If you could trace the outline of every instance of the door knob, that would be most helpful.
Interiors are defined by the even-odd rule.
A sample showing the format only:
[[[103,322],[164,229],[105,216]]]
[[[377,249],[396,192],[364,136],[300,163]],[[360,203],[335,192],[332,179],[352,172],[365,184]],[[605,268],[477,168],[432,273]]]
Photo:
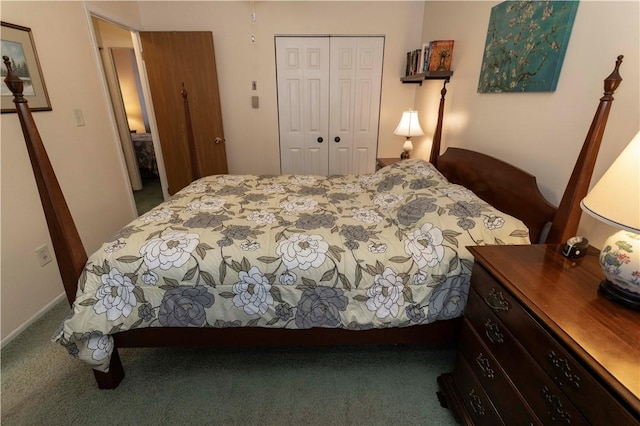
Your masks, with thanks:
[[[339,143],[341,139],[339,138],[341,137],[336,136],[334,139],[335,142],[338,143]]]
[[[318,143],[322,143],[323,142],[323,138],[322,137],[318,137],[317,140]]]
[[[214,141],[216,145],[217,144],[218,144],[224,141],[224,139],[220,137],[216,137]]]

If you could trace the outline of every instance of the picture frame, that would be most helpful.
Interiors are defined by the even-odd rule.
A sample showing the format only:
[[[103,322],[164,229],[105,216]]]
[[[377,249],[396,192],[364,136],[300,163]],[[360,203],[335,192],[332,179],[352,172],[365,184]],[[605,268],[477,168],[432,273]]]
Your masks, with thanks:
[[[11,59],[13,68],[16,73],[24,82],[24,88],[23,93],[29,104],[31,111],[51,111],[52,109],[36,50],[34,39],[30,28],[0,21],[2,29],[0,47],[1,56],[7,56]],[[1,89],[0,93],[1,101],[1,113],[12,113],[16,111],[12,93],[4,82],[7,72],[4,62],[1,67]]]
[[[579,1],[536,2],[524,1],[505,1],[494,6],[491,11],[477,93],[539,92],[552,92],[556,90],[562,65],[569,41]]]

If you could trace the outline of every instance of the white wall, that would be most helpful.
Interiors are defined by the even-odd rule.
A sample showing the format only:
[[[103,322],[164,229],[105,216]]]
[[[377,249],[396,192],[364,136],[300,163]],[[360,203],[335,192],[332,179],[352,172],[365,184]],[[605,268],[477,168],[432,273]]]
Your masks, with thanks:
[[[542,192],[554,205],[558,204],[592,120],[603,90],[603,81],[613,69],[617,55],[625,55],[620,71],[623,81],[617,90],[592,180],[596,182],[640,128],[640,28],[640,3],[636,1],[580,1],[556,91],[545,93],[526,93],[478,94],[477,87],[491,9],[498,1],[436,1],[425,3],[422,40],[455,39],[452,62],[453,76],[448,88],[442,147],[457,146],[477,150],[510,162],[536,176]],[[414,144],[417,157],[427,158],[437,113],[441,83],[426,83],[416,91],[415,109],[419,111],[425,136]],[[583,214],[579,233],[586,236],[597,248],[613,230]]]
[[[2,21],[31,28],[53,111],[33,114],[53,166],[85,247],[90,252],[96,250],[103,240],[114,233],[136,215],[132,197],[124,170],[121,151],[117,145],[98,65],[93,49],[83,2],[15,2],[2,0]],[[55,261],[40,268],[33,250],[45,243],[53,251],[17,114],[1,114],[1,255],[1,336],[4,341],[62,293],[63,287]],[[84,127],[76,127],[73,111],[81,108],[86,123]],[[122,4],[129,15],[131,4]]]
[[[415,87],[401,84],[399,79],[404,72],[406,53],[418,44],[422,30],[423,3],[415,1],[404,2],[394,1],[388,2],[278,1],[148,2],[139,2],[144,30],[196,30],[213,31],[228,162],[230,173],[280,173],[274,35],[292,34],[385,35],[385,44],[382,95],[382,106],[380,114],[380,141],[378,152],[384,156],[399,156],[403,140],[392,134],[403,110],[413,106]],[[260,109],[251,109],[251,95],[260,95]],[[252,80],[257,81],[257,92],[250,91]],[[251,19],[252,10],[257,16],[254,24]],[[251,33],[255,33],[256,43],[251,42]]]

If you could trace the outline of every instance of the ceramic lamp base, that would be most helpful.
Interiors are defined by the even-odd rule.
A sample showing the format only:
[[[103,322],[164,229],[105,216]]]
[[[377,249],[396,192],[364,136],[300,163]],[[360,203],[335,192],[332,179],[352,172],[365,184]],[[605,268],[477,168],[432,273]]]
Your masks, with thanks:
[[[400,158],[404,160],[409,158],[410,154],[409,155],[410,152],[413,148],[411,140],[407,137],[403,145],[403,151],[401,154]]]
[[[600,284],[600,293],[608,299],[630,308],[640,310],[640,234],[624,231],[619,231],[608,238],[605,242],[599,258],[601,267],[606,279]]]
[[[603,280],[600,285],[599,292],[606,298],[612,301],[632,309],[640,310],[640,297],[624,290],[607,280]]]

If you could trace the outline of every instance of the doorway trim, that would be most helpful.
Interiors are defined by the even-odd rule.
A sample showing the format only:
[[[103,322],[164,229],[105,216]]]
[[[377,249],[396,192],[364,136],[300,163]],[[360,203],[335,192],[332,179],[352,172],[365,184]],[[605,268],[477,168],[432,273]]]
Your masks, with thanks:
[[[126,162],[120,144],[120,138],[116,118],[113,112],[113,107],[99,50],[96,33],[93,26],[92,17],[100,19],[122,28],[130,32],[140,79],[149,125],[149,129],[151,133],[162,190],[164,200],[169,199],[167,180],[162,153],[153,106],[150,94],[148,79],[142,56],[142,50],[139,35],[139,30],[131,23],[122,23],[123,17],[116,16],[95,4],[85,2],[85,17],[90,36],[95,63],[100,71],[100,77],[103,95],[109,105],[108,112],[111,124],[114,143],[118,145],[117,149],[122,178],[126,180],[128,188],[131,189]],[[138,217],[137,209],[133,191],[129,190],[130,207],[134,217]]]
[[[139,190],[143,188],[139,169],[138,168],[136,156],[131,137],[129,126],[127,124],[127,117],[123,99],[120,89],[120,79],[114,56],[114,49],[128,50],[133,51],[133,49],[117,47],[102,47],[99,51],[102,61],[103,69],[107,83],[114,115],[116,119],[116,124],[118,131],[119,138],[124,156],[129,178],[131,182],[131,186],[134,191]]]

